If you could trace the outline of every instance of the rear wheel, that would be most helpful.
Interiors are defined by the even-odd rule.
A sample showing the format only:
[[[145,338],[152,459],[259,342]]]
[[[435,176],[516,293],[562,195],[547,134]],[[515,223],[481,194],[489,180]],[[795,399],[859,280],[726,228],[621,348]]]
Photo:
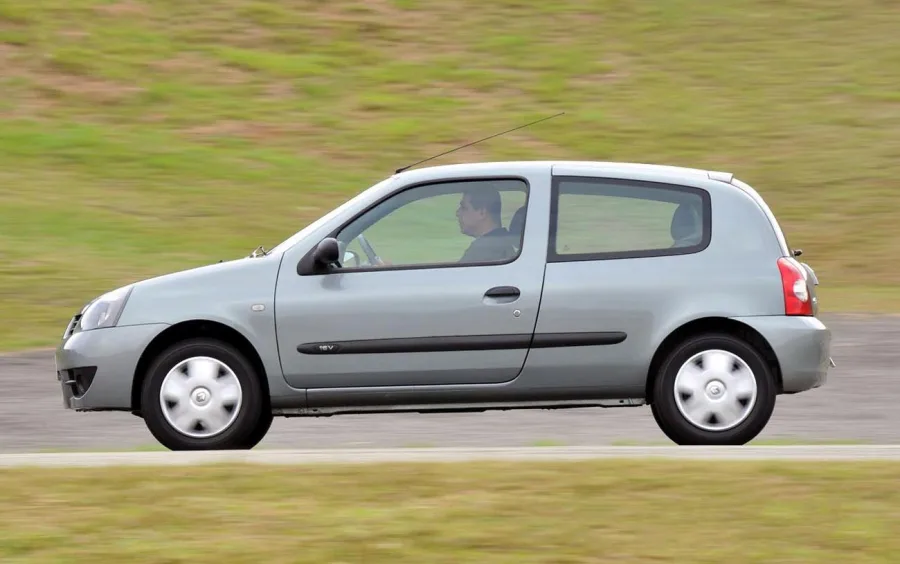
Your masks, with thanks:
[[[251,364],[236,348],[218,340],[199,338],[184,341],[171,346],[157,357],[150,367],[142,389],[142,411],[148,429],[161,444],[172,450],[250,449],[262,439],[271,421],[266,422],[265,404],[258,377]]]
[[[661,365],[654,387],[653,415],[661,430],[675,443],[683,445],[739,445],[747,443],[758,435],[769,421],[775,405],[776,391],[773,374],[765,360],[755,348],[738,338],[725,334],[708,334],[689,338],[672,351]]]

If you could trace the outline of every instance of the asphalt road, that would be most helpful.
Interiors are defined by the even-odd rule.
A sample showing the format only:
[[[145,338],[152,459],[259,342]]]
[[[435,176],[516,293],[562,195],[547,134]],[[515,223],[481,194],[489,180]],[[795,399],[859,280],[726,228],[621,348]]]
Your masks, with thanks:
[[[280,449],[438,447],[516,447],[542,445],[670,444],[656,426],[647,407],[555,411],[535,411],[434,415],[405,414],[393,415],[343,416],[315,419],[276,419],[267,438],[257,448]],[[827,441],[857,441],[875,444],[900,444],[900,378],[896,368],[900,363],[900,316],[822,316],[835,333],[833,356],[836,363],[826,387],[802,394],[780,397],[770,424],[758,440]],[[19,453],[52,450],[114,450],[138,448],[157,445],[139,418],[126,414],[104,413],[81,414],[63,410],[51,353],[45,352],[0,356],[0,382],[4,388],[0,400],[0,452]]]

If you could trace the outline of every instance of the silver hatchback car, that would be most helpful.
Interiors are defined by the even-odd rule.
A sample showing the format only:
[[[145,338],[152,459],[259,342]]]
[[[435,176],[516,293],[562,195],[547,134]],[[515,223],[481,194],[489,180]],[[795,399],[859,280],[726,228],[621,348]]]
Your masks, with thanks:
[[[170,450],[253,448],[266,435],[274,416],[328,416],[347,413],[478,411],[500,409],[649,406],[660,429],[677,444],[744,444],[757,436],[771,418],[777,397],[823,386],[831,363],[831,333],[817,317],[816,275],[789,246],[773,214],[757,192],[729,173],[647,164],[527,161],[436,166],[400,172],[372,186],[271,249],[254,251],[250,256],[136,282],[97,297],[70,321],[55,355],[65,408],[83,411],[124,410],[142,417],[155,438]]]

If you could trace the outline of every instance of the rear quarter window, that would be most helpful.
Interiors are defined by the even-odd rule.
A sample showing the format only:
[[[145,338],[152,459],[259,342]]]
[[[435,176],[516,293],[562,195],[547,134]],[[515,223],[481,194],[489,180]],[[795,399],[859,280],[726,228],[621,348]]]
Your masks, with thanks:
[[[708,246],[710,227],[708,193],[696,188],[621,180],[574,177],[558,177],[554,179],[551,207],[550,259],[558,261],[569,260],[673,255],[697,252]]]

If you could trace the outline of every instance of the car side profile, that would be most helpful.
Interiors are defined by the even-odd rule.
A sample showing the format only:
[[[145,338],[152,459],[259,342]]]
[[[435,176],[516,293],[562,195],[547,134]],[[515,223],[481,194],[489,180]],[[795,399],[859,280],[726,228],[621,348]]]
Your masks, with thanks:
[[[65,408],[81,411],[127,410],[142,418],[153,436],[168,449],[247,449],[264,439],[274,416],[329,416],[348,413],[479,411],[502,409],[648,406],[660,429],[676,444],[744,444],[758,435],[771,418],[777,397],[822,387],[831,366],[831,332],[818,318],[815,272],[788,245],[778,222],[759,193],[730,173],[648,164],[563,161],[521,161],[432,166],[399,172],[358,194],[269,251],[136,282],[97,297],[72,318],[55,355]]]

